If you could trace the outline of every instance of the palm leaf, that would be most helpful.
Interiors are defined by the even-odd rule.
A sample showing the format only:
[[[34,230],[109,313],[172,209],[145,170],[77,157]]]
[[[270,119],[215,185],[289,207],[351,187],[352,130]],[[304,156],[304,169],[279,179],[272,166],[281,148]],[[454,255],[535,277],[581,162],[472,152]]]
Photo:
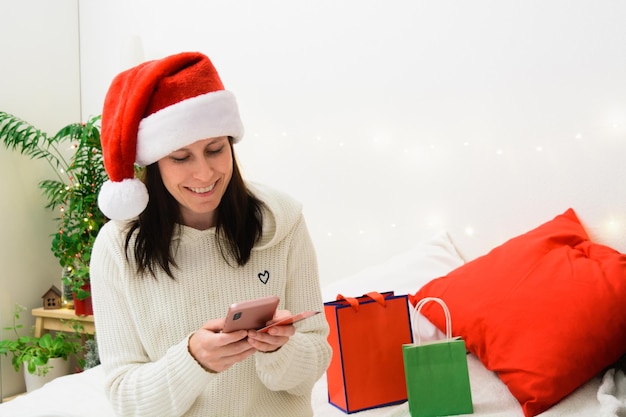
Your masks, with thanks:
[[[32,159],[44,159],[53,169],[58,178],[41,181],[39,186],[47,201],[46,209],[58,209],[56,219],[59,227],[52,237],[52,250],[61,265],[71,271],[69,276],[74,290],[78,290],[83,282],[88,279],[90,254],[96,234],[107,220],[97,206],[97,196],[101,186],[108,178],[104,166],[100,138],[99,116],[92,117],[85,123],[73,123],[63,127],[53,136],[48,135],[30,124],[8,113],[0,112],[0,140],[7,149],[18,151]],[[65,156],[69,144],[73,149],[71,156]]]

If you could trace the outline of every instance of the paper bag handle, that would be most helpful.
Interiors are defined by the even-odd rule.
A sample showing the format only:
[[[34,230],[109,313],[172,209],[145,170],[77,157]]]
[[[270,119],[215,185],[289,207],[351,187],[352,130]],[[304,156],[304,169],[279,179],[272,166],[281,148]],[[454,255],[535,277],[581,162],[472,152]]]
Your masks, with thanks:
[[[423,306],[427,303],[433,301],[438,303],[443,309],[445,315],[446,323],[446,338],[451,340],[452,336],[452,329],[451,318],[449,310],[447,306],[443,300],[439,298],[433,297],[427,297],[420,300],[416,305],[413,314],[412,320],[415,325],[415,333],[417,333],[417,344],[421,346],[421,336],[419,332],[419,328],[417,320],[419,320],[419,314]]]
[[[360,304],[358,299],[353,297],[346,297],[341,294],[337,294],[336,300],[344,300],[349,303],[354,310],[358,311]],[[386,304],[385,297],[381,294],[377,292],[369,292],[363,295],[368,296],[381,305],[385,308]]]

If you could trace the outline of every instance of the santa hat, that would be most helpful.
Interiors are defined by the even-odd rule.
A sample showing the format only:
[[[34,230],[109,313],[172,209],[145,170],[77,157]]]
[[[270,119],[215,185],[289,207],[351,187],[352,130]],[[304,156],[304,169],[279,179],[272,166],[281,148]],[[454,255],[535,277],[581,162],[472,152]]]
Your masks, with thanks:
[[[217,71],[207,56],[196,52],[186,52],[160,59],[146,62],[125,71],[115,77],[105,97],[102,119],[101,138],[104,162],[109,178],[103,185],[98,197],[98,203],[101,210],[108,218],[116,220],[127,220],[137,216],[147,207],[148,193],[144,184],[134,176],[134,165],[145,166],[153,163],[172,152],[202,139],[229,135],[236,143],[242,138],[243,130],[235,97],[232,92],[225,90]]]

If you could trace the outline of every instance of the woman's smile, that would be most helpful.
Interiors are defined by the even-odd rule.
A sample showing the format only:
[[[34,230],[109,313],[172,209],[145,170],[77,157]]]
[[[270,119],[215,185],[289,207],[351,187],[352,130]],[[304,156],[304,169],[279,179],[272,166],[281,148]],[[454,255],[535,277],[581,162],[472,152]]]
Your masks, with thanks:
[[[208,193],[214,189],[216,184],[217,183],[214,183],[210,185],[205,187],[200,188],[192,187],[187,187],[189,190],[197,194],[203,194]]]

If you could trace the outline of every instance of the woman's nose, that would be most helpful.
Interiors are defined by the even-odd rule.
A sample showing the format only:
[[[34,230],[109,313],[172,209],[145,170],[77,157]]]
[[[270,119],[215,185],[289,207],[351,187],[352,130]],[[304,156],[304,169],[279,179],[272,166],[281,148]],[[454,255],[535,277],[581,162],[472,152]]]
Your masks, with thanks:
[[[198,162],[195,167],[194,173],[194,177],[199,179],[206,180],[211,179],[214,171],[211,162],[206,159],[202,158],[197,160]]]

